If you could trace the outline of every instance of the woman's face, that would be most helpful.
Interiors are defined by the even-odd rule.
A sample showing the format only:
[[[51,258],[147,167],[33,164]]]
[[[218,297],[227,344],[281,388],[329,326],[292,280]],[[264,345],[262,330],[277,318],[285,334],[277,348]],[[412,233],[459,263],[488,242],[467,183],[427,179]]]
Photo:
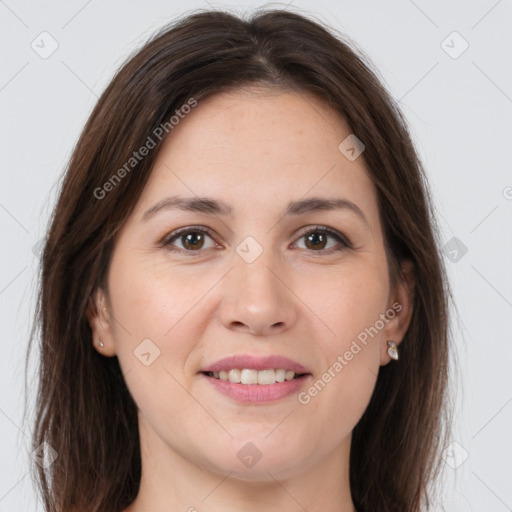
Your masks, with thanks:
[[[128,387],[138,407],[142,450],[198,464],[209,470],[249,480],[292,476],[320,464],[332,469],[348,457],[351,433],[369,403],[380,367],[390,362],[386,340],[400,342],[410,318],[409,295],[404,282],[391,289],[375,190],[361,156],[350,150],[351,140],[338,147],[351,133],[339,115],[308,94],[244,90],[214,95],[201,102],[175,126],[162,147],[146,187],[116,242],[108,274],[108,297],[100,288],[95,299],[107,309],[90,318],[96,340],[101,339],[105,347],[96,349],[106,356],[117,356]],[[232,380],[260,379],[260,384],[226,381],[220,371],[222,366]],[[306,375],[290,381],[282,369]],[[218,365],[217,361],[234,356],[240,358]],[[164,204],[171,197],[182,201]]]

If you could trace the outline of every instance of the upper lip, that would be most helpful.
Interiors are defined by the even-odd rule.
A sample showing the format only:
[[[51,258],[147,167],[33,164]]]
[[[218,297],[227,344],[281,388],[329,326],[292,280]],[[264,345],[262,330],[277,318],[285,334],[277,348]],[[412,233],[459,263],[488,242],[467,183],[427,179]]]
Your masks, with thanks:
[[[215,372],[224,371],[232,369],[252,369],[256,370],[275,369],[280,369],[291,370],[298,374],[309,373],[309,370],[301,364],[286,357],[278,355],[260,356],[255,356],[244,354],[239,354],[220,359],[202,369],[201,372]]]

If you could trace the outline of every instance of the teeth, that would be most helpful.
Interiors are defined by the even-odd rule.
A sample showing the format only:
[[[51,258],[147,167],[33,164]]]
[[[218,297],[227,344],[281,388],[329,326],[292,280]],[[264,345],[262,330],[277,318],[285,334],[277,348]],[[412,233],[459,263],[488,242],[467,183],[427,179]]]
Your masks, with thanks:
[[[257,373],[257,380],[258,384],[274,384],[276,381],[275,374],[275,370],[273,369],[267,369],[269,370],[265,370],[259,371]]]
[[[291,380],[295,378],[295,372],[283,369],[267,369],[259,371],[252,369],[231,369],[227,371],[210,372],[214,378],[232,382],[252,385],[253,384],[267,385],[282,382],[286,380]]]
[[[258,376],[259,372],[257,370],[247,369],[242,369],[241,372],[240,382],[243,384],[257,384],[258,380]]]
[[[241,381],[241,371],[237,369],[230,369],[228,373],[228,380],[231,382],[236,383],[240,383]]]

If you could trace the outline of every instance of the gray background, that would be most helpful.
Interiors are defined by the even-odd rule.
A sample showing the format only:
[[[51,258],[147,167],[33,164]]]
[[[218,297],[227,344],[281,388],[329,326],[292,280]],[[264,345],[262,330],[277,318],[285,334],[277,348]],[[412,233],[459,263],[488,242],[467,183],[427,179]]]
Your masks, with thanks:
[[[512,0],[451,1],[401,0],[386,3],[374,1],[294,0],[288,8],[309,13],[349,36],[369,55],[407,117],[430,180],[441,225],[446,260],[458,310],[452,325],[456,355],[452,370],[457,422],[445,456],[443,497],[449,511],[512,512],[512,364],[512,343],[509,324],[512,317],[512,179],[510,159],[512,123]],[[2,332],[0,367],[0,512],[40,510],[27,470],[30,425],[22,422],[24,359],[34,303],[38,256],[34,247],[42,237],[67,160],[94,103],[122,61],[156,29],[184,12],[182,1],[154,0],[142,2],[83,0],[45,2],[0,0],[0,110],[1,179],[0,196],[0,309]],[[287,4],[200,2],[188,3],[187,9],[214,6],[244,12],[263,5],[281,7]],[[55,52],[44,59],[52,44],[59,44]],[[35,361],[30,369],[35,390]]]

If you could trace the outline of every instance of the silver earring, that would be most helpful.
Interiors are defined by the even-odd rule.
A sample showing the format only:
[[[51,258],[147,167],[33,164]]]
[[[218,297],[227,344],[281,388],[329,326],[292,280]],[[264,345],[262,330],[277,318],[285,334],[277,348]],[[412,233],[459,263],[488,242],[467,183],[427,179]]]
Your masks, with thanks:
[[[102,341],[100,340],[98,340],[98,344],[100,347],[104,347],[104,345]]]
[[[387,342],[388,348],[388,353],[392,359],[397,360],[399,359],[398,349],[397,344],[393,341],[389,341]]]

